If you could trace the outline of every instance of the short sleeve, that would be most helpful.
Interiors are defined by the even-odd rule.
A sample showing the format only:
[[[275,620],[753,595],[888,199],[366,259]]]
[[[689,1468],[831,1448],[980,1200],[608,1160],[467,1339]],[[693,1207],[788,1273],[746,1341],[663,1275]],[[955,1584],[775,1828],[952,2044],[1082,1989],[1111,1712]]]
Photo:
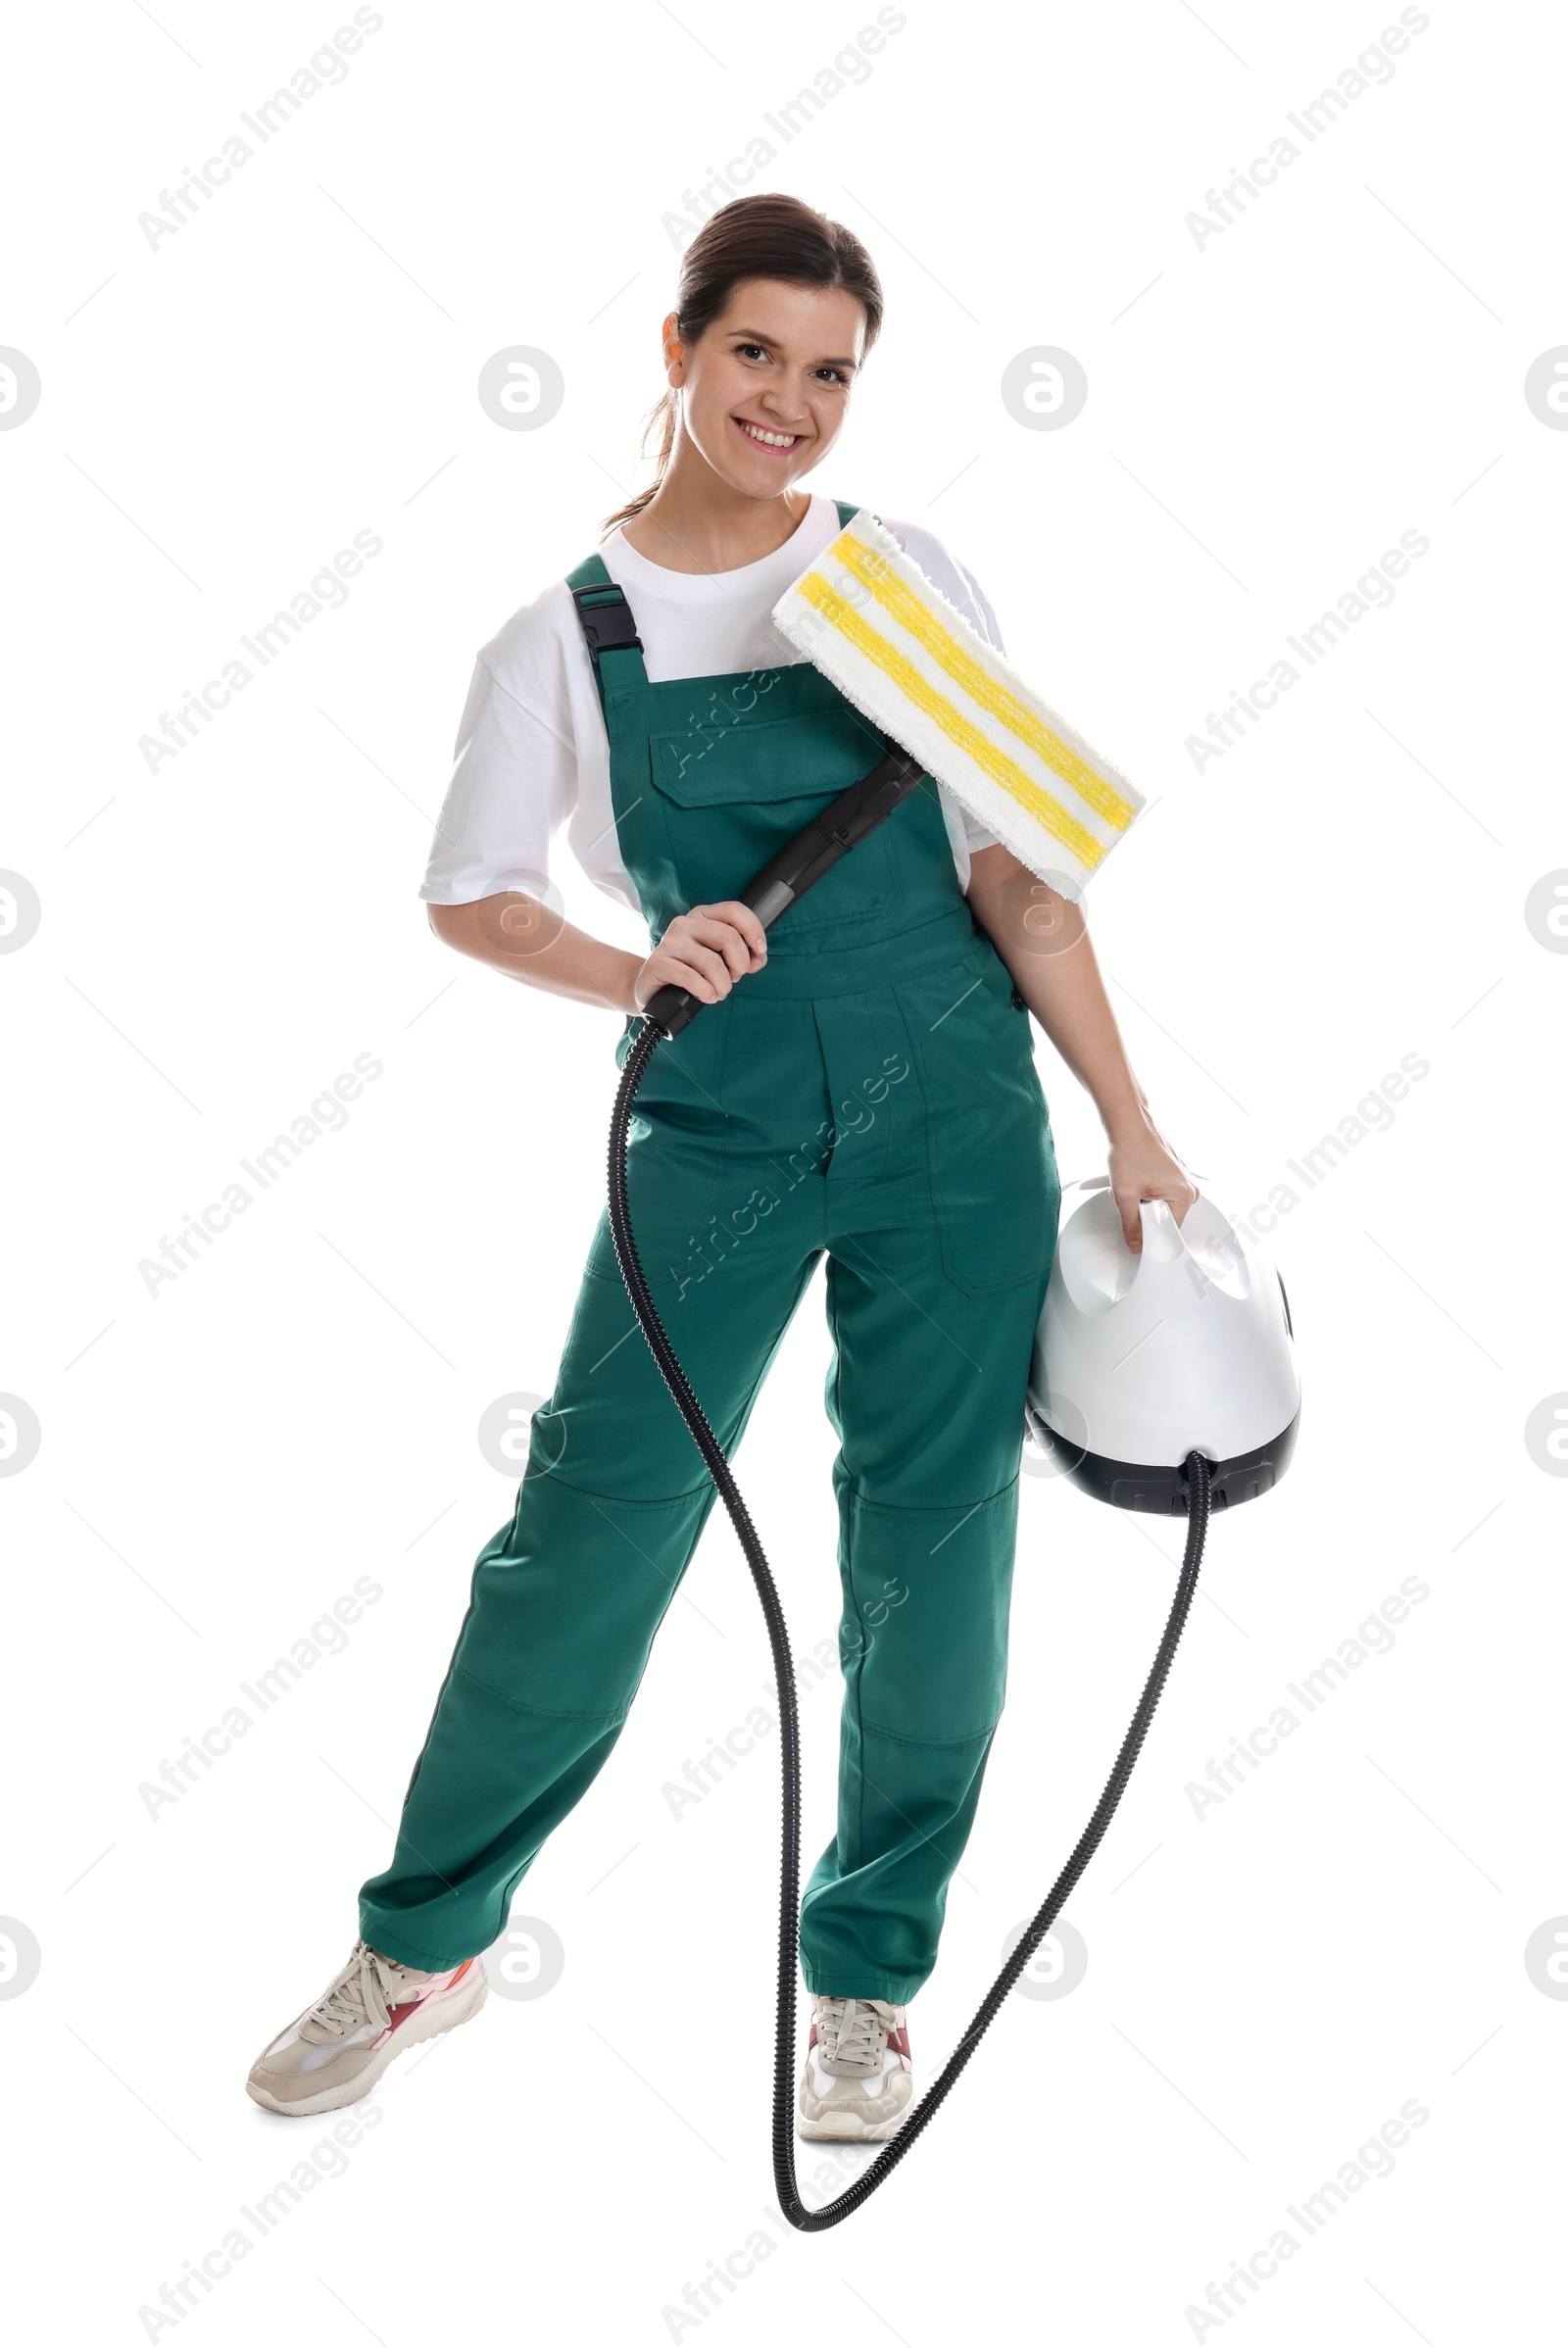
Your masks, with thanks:
[[[575,806],[577,762],[566,710],[552,706],[558,697],[546,692],[531,708],[502,684],[481,653],[476,664],[459,729],[454,768],[439,816],[419,898],[433,904],[462,905],[514,889],[543,898],[548,887],[550,842]]]

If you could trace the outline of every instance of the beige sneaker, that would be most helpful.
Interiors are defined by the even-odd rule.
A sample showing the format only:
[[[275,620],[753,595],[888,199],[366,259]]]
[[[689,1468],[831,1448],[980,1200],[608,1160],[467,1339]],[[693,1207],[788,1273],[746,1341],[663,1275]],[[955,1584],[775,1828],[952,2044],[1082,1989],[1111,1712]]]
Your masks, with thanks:
[[[885,2001],[819,1996],[813,1999],[813,2017],[799,2100],[797,2133],[802,2138],[851,2138],[878,2141],[891,2137],[903,2123],[912,2098],[912,2072],[905,2008]]]
[[[377,1953],[361,1940],[326,1992],[262,2052],[248,2076],[247,2092],[258,2104],[284,2116],[311,2116],[356,2102],[369,2092],[397,2054],[459,2025],[477,2012],[489,1993],[481,1959],[471,1957],[457,1968],[432,1974],[409,1968]]]

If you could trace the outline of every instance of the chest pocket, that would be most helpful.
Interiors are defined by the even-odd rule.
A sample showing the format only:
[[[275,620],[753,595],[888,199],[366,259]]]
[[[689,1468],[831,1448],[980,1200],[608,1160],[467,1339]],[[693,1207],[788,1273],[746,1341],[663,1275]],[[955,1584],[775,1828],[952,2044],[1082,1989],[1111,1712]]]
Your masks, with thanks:
[[[845,703],[800,714],[727,722],[717,698],[708,718],[698,698],[687,729],[650,736],[651,779],[663,818],[669,856],[686,905],[733,898],[770,856],[852,784],[870,771],[883,756],[881,736]],[[769,954],[786,955],[855,943],[866,924],[890,913],[897,891],[885,825],[846,856],[769,933]]]

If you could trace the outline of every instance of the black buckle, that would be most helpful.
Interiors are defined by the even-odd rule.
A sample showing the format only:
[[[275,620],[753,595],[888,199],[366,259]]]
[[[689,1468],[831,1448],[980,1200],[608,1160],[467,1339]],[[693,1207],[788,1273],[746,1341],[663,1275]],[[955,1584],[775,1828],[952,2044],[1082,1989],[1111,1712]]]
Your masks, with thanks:
[[[571,590],[584,639],[593,661],[597,666],[602,651],[626,649],[643,650],[633,614],[620,587],[612,583],[608,586],[594,585]],[[585,599],[592,597],[608,599],[596,604],[589,604]]]

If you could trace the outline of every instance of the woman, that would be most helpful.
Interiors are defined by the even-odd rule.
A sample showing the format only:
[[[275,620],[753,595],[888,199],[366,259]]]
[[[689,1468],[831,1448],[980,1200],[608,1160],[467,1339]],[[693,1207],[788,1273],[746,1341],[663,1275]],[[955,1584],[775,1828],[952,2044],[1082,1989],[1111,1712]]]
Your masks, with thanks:
[[[805,1890],[800,1945],[813,2014],[799,2105],[801,2134],[886,2138],[913,2094],[905,2009],[934,1966],[948,1883],[964,1847],[1003,1701],[1024,1385],[1054,1244],[1060,1193],[1025,1006],[1097,1101],[1127,1242],[1140,1245],[1139,1199],[1165,1198],[1180,1219],[1196,1196],[1131,1073],[1078,908],[1049,891],[929,780],[768,934],[734,896],[771,853],[882,755],[861,717],[770,625],[770,608],[854,513],[802,486],[835,444],[884,306],[872,262],[850,231],[787,196],[751,196],[716,213],[688,249],[663,342],[668,384],[657,483],[608,521],[602,551],[516,614],[480,656],[423,893],[442,940],[518,980],[626,1014],[622,1060],[643,1004],[670,981],[712,1005],[655,1056],[639,1097],[628,1169],[631,1217],[662,1317],[720,1441],[731,1454],[804,1288],[825,1253],[846,1644],[837,1829]],[[467,1614],[407,1795],[392,1865],[362,1887],[358,1943],[333,1983],[256,2062],[248,2091],[273,2112],[313,2115],[366,2095],[398,2051],[468,2019],[487,1995],[479,1954],[500,1936],[520,1876],[601,1769],[623,1724],[659,1627],[715,1496],[635,1324],[602,1217],[551,1401],[536,1412],[514,1516],[480,1552]],[[641,959],[548,912],[547,843],[569,813],[571,848],[600,888],[645,913],[657,945]],[[997,625],[979,587],[928,531],[889,521],[916,563],[993,644]]]

